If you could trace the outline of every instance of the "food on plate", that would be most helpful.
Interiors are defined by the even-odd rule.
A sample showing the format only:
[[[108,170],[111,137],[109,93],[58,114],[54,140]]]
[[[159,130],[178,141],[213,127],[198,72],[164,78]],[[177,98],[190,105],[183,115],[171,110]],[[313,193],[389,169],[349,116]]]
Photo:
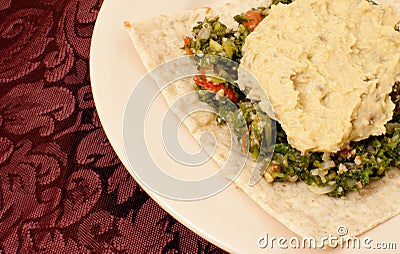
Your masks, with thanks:
[[[338,108],[348,116],[336,116],[348,127],[338,130],[338,138],[327,138],[331,133],[318,133],[317,138],[330,140],[322,143],[304,144],[296,140],[296,135],[287,136],[285,131],[292,133],[287,124],[292,120],[283,115],[286,104],[276,116],[277,121],[288,120],[278,125],[277,142],[273,159],[263,178],[254,186],[248,186],[248,179],[256,160],[249,160],[242,174],[235,180],[237,185],[265,210],[295,232],[303,236],[323,237],[329,234],[337,235],[338,221],[349,229],[349,236],[359,234],[400,213],[400,175],[398,169],[389,169],[398,166],[400,134],[397,106],[400,100],[398,79],[399,64],[396,49],[389,48],[388,58],[377,49],[374,53],[379,60],[375,64],[381,66],[375,76],[368,73],[374,66],[361,58],[360,54],[354,54],[354,63],[343,63],[345,56],[337,58],[344,68],[350,66],[355,73],[364,78],[358,85],[362,91],[353,91],[357,98],[349,101],[354,104],[346,108]],[[267,18],[275,13],[282,15],[286,9],[293,8],[314,10],[299,16],[320,16],[319,23],[329,16],[319,14],[324,3],[327,12],[328,5],[351,4],[355,7],[364,8],[373,21],[377,31],[394,36],[385,37],[387,46],[398,45],[398,34],[395,30],[396,23],[383,28],[376,25],[381,20],[383,25],[392,23],[394,18],[392,9],[388,6],[373,6],[369,3],[360,1],[327,1],[298,0],[293,4],[270,7],[268,1],[237,0],[222,7],[213,9],[207,8],[160,16],[150,19],[124,23],[146,67],[150,69],[168,60],[187,54],[218,54],[239,62],[243,61],[244,65],[253,70],[268,94],[275,84],[269,85],[270,80],[260,80],[262,66],[251,57],[255,55],[251,50],[257,50],[257,43],[266,43],[268,35],[258,33],[271,28]],[[208,79],[200,74],[194,80],[196,87],[189,82],[163,92],[168,103],[172,103],[177,95],[204,89],[220,92],[233,101],[244,114],[252,115],[255,107],[262,106],[262,98],[256,98],[257,93],[239,82],[241,89]],[[289,68],[298,64],[295,70],[314,69],[311,73],[321,80],[331,80],[333,74],[325,76],[319,72],[319,67],[331,71],[328,65],[322,66],[307,65],[307,53],[303,63],[289,54],[301,56],[294,45],[288,42],[288,47],[280,47],[279,58],[287,58],[287,65],[274,66],[279,62],[265,64],[269,68],[276,68],[264,77],[276,74],[283,76],[286,83],[294,78],[299,82],[312,79]],[[187,119],[185,123],[197,139],[203,130],[211,130],[224,139],[229,140],[223,117],[211,122],[215,116],[211,115],[203,121]],[[247,118],[250,132],[250,156],[258,158],[260,150],[258,141],[262,132],[262,126],[253,123],[255,119],[262,119],[265,114]],[[337,50],[343,50],[353,42],[366,39],[342,33],[340,38],[330,38],[338,33],[332,32],[312,37],[324,45],[343,39],[343,43]],[[389,109],[378,116],[374,113],[374,120],[356,116],[368,110],[375,110],[363,95],[373,97],[382,109]],[[216,151],[213,158],[222,166],[228,146]],[[393,74],[381,79],[392,84],[378,84],[376,77],[386,68]],[[262,45],[265,56],[256,55],[263,61],[274,53],[268,45]],[[333,59],[323,62],[323,55],[314,55],[314,61],[333,64]],[[327,93],[341,93],[343,89],[330,86]],[[363,48],[351,47],[355,50],[364,50],[362,55],[371,56]],[[200,96],[201,101],[209,102],[214,98]],[[339,30],[343,25],[343,20],[336,20]],[[368,207],[379,203],[375,211]],[[365,119],[375,124],[363,125]],[[351,125],[360,119],[359,127]],[[342,80],[349,82],[339,70]],[[296,91],[294,98],[303,92]],[[316,112],[315,117],[319,117],[322,112]],[[270,40],[269,44],[281,42]],[[283,70],[289,66],[288,74]],[[162,49],[155,52],[152,48]],[[293,17],[286,14],[286,19]],[[309,107],[308,102],[302,106]],[[368,45],[360,43],[361,47]],[[366,89],[361,84],[368,85]],[[349,44],[345,43],[347,37]]]
[[[256,105],[268,112],[262,97],[267,93],[274,110],[274,114],[281,126],[273,160],[265,175],[266,181],[306,181],[312,191],[338,197],[349,191],[359,190],[374,179],[383,177],[390,168],[398,166],[400,129],[392,128],[387,134],[385,125],[392,117],[396,101],[395,113],[400,111],[398,92],[399,85],[396,81],[400,73],[400,54],[397,50],[400,46],[400,33],[394,29],[399,19],[391,7],[376,6],[364,1],[353,7],[355,1],[341,0],[335,1],[299,0],[290,5],[279,5],[269,9],[263,7],[252,9],[234,19],[239,23],[237,30],[229,29],[215,17],[206,19],[193,28],[193,36],[184,38],[184,49],[190,55],[217,54],[239,62],[251,71],[261,83],[262,87],[247,87],[246,80],[240,80],[240,68],[238,82],[242,89],[247,91],[247,96],[238,88],[222,82],[216,83],[205,77],[193,79],[199,90],[221,91],[235,103],[247,120],[247,126],[250,131],[250,153],[254,159],[258,158],[263,130],[259,126],[265,126],[266,116],[255,109]],[[200,95],[200,100],[215,106],[216,96]],[[396,113],[389,127],[398,125],[400,120]],[[349,142],[366,138],[377,135],[361,142]],[[307,153],[310,149],[321,153]]]

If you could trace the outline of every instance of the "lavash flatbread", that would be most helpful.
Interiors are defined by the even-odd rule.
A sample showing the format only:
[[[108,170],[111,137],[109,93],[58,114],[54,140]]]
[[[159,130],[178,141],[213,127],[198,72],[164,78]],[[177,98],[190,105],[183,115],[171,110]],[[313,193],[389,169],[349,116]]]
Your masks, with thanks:
[[[301,237],[313,237],[320,239],[329,235],[338,236],[337,230],[338,226],[345,226],[348,230],[348,237],[359,235],[400,213],[400,170],[393,169],[381,180],[375,182],[358,192],[349,193],[345,198],[338,199],[322,195],[317,195],[309,191],[305,183],[279,183],[269,184],[263,177],[255,186],[249,187],[248,181],[255,163],[249,159],[241,174],[235,181],[237,185],[263,209]],[[185,55],[185,51],[181,49],[184,37],[191,34],[192,27],[206,16],[218,15],[223,23],[232,28],[237,26],[236,22],[231,18],[235,15],[246,11],[253,7],[268,6],[270,1],[254,0],[235,0],[230,3],[215,9],[205,8],[180,12],[169,15],[163,15],[149,19],[125,22],[125,26],[146,68],[150,70],[167,61]],[[217,136],[218,146],[213,158],[219,165],[223,164],[229,151],[229,133],[226,127],[217,126],[214,114],[201,113],[203,115],[185,119],[185,125],[198,141],[203,131],[209,131]],[[180,95],[194,91],[194,86],[187,81],[181,81],[162,92],[170,105]],[[400,7],[399,2],[395,4]]]

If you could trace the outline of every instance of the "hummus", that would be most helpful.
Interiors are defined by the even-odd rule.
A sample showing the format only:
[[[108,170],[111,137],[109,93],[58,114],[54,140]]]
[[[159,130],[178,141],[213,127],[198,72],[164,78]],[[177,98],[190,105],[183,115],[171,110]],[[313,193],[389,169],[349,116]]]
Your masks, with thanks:
[[[385,134],[385,124],[392,118],[394,105],[389,96],[393,85],[400,75],[400,34],[394,28],[398,20],[395,10],[385,5],[375,5],[363,0],[296,0],[292,4],[272,6],[270,13],[247,38],[243,50],[242,65],[250,70],[260,82],[263,92],[254,88],[247,96],[260,99],[260,94],[265,92],[274,110],[275,117],[286,133],[290,144],[301,152],[313,151],[336,152],[353,141],[361,140],[373,135]]]

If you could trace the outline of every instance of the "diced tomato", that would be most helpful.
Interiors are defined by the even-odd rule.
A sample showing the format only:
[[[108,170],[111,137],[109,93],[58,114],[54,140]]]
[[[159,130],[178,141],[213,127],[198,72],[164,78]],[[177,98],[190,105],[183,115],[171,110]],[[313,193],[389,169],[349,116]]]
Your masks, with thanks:
[[[253,10],[250,10],[244,14],[244,17],[250,21],[244,22],[241,23],[246,26],[252,31],[256,28],[256,27],[263,19],[263,18],[260,13]]]
[[[236,94],[232,88],[226,87],[225,83],[216,84],[210,81],[207,81],[205,74],[196,75],[193,79],[196,84],[210,91],[217,93],[221,90],[225,91],[224,92],[224,96],[231,100],[231,101],[235,103],[237,102],[237,98]],[[204,72],[204,70],[200,70],[200,73]]]
[[[226,88],[224,91],[224,95],[228,98],[233,102],[236,103],[237,101],[237,99],[236,94],[232,88]]]
[[[191,50],[191,39],[189,37],[185,37],[184,40],[184,49],[186,50],[187,54],[191,55],[194,53]]]
[[[225,85],[223,84],[216,84],[210,81],[207,81],[206,76],[204,75],[199,75],[193,78],[196,84],[197,84],[208,90],[218,93],[220,90],[225,88]]]

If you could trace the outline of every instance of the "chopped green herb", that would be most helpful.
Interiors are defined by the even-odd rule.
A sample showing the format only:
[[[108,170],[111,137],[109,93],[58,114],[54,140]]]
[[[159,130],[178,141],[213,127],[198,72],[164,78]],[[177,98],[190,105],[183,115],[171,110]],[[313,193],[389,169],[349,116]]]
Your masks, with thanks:
[[[272,5],[275,5],[280,3],[285,4],[289,4],[293,2],[295,0],[272,0]]]

